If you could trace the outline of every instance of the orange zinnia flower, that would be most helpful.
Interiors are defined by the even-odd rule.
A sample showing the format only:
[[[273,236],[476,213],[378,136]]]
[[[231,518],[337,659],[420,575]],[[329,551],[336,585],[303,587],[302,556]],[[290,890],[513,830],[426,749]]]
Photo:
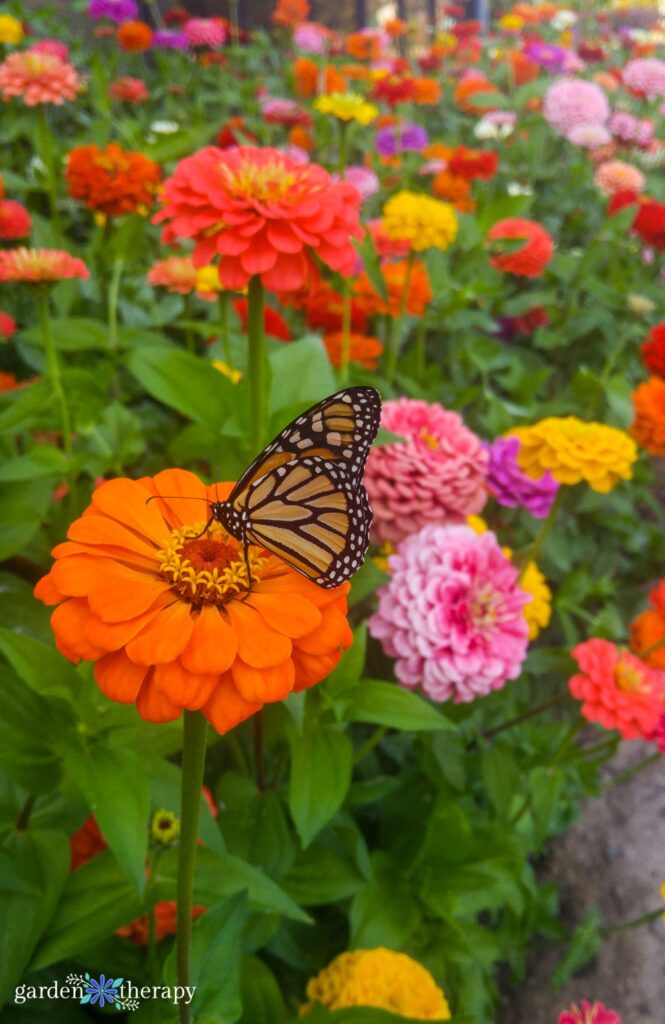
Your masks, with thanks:
[[[122,23],[119,27],[117,33],[117,40],[120,47],[127,52],[143,52],[149,49],[152,43],[153,33],[149,25],[141,21],[136,20]]]
[[[220,256],[219,275],[224,288],[241,291],[253,276],[260,276],[264,287],[274,291],[296,290],[319,275],[314,255],[327,266],[347,277],[355,271],[357,256],[350,239],[362,236],[359,220],[360,195],[356,187],[344,182],[333,182],[329,174],[317,164],[300,164],[274,148],[246,147],[223,151],[210,146],[179,162],[163,186],[164,208],[155,218],[155,222],[169,221],[162,238],[168,244],[187,237],[194,241],[194,262],[198,267]]]
[[[540,72],[540,66],[520,50],[512,50],[507,53],[506,59],[516,86],[520,86],[526,84],[537,78]]]
[[[83,201],[88,208],[110,216],[118,216],[131,213],[147,213],[153,203],[160,178],[160,167],[143,154],[124,150],[116,143],[112,142],[103,149],[94,144],[74,148],[68,153],[65,175],[70,194],[75,199]]]
[[[327,333],[333,333],[342,329],[344,300],[342,295],[334,290],[327,282],[319,280],[314,288],[305,288],[301,290],[280,295],[280,300],[283,305],[291,306],[304,312],[306,325],[314,329],[321,329]],[[367,324],[367,315],[352,299],[351,306],[351,330],[357,334],[365,331]]]
[[[471,197],[471,185],[469,181],[444,169],[434,177],[432,185],[433,191],[436,196],[451,203],[460,213],[474,212],[476,203]]]
[[[310,10],[310,6],[307,0],[278,0],[276,7],[271,16],[273,23],[280,26],[295,27],[308,20]]]
[[[385,282],[387,291],[387,299],[383,300],[364,271],[354,283],[353,296],[357,304],[367,315],[386,314],[392,317],[398,317],[402,309],[410,315],[422,316],[432,297],[432,292],[427,271],[423,263],[418,260],[413,260],[409,271],[409,261],[402,260],[394,262],[386,262],[381,265],[381,272]]]
[[[359,334],[350,334],[349,359],[369,369],[376,369],[384,346],[379,339]],[[325,335],[324,342],[331,364],[337,367],[342,366],[342,356],[344,337],[343,331]]]
[[[20,387],[21,383],[17,379],[14,374],[0,371],[0,393],[14,390]]]
[[[376,61],[381,57],[381,38],[379,32],[376,31],[353,32],[346,36],[346,52],[357,60]]]
[[[499,90],[490,82],[484,79],[475,79],[462,80],[456,87],[453,94],[454,101],[461,111],[473,114],[484,114],[496,109],[488,99],[492,94],[498,94]],[[474,102],[474,97],[484,100],[484,102]]]
[[[665,456],[665,380],[659,377],[652,376],[637,387],[632,396],[633,400],[635,418],[629,431],[635,439],[649,454],[657,456]]]
[[[233,484],[206,487],[193,473],[175,469],[137,481],[120,478],[105,482],[93,492],[91,507],[69,527],[68,540],[54,549],[55,564],[34,590],[41,601],[57,606],[51,619],[58,649],[73,662],[94,660],[97,685],[111,700],[135,704],[142,718],[154,722],[174,720],[185,709],[200,710],[220,734],[227,731],[263,707],[320,681],[334,668],[352,638],[346,618],[348,583],[332,589],[322,589],[267,551],[251,546],[248,553],[252,582],[247,589],[247,570],[242,547],[215,523],[201,536],[204,523],[195,520],[196,501],[157,497],[147,505],[145,500],[163,493],[210,502],[227,498]]]
[[[435,79],[423,77],[417,77],[413,80],[414,88],[414,101],[419,105],[435,105],[441,100],[441,87],[439,82]]]
[[[294,76],[294,88],[297,96],[301,98],[309,98],[321,92],[325,93],[342,92],[346,91],[346,79],[333,65],[327,65],[323,71],[311,58],[299,57],[291,64]]]

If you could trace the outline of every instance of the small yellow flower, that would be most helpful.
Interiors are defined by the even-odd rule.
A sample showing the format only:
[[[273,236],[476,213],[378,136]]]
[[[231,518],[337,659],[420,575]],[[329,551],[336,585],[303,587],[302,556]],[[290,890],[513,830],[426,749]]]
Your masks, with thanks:
[[[520,440],[518,463],[527,476],[538,480],[548,469],[559,483],[571,486],[584,481],[594,490],[606,494],[622,479],[629,480],[632,476],[632,466],[637,458],[637,445],[623,430],[593,422],[585,422],[573,416],[563,417],[548,417],[531,426],[513,428],[508,432],[509,436],[517,436]]]
[[[0,15],[0,43],[14,45],[20,43],[24,36],[24,30],[21,21],[10,15]]]
[[[151,834],[154,840],[163,845],[169,845],[175,842],[179,838],[180,824],[179,819],[171,812],[164,810],[159,810],[153,817],[151,823]]]
[[[481,516],[475,515],[469,515],[466,519],[466,523],[476,534],[482,534],[489,531],[489,527],[486,521]]]
[[[307,985],[307,995],[311,1002],[301,1006],[300,1016],[307,1016],[314,1000],[333,1010],[357,1006],[385,1009],[398,1016],[413,1018],[424,1021],[447,1021],[451,1016],[444,992],[438,987],[433,977],[424,967],[407,955],[380,948],[371,950],[357,950],[340,954]]]
[[[212,363],[213,367],[225,376],[234,384],[238,384],[243,375],[241,371],[237,369],[234,369],[222,360],[213,360]]]
[[[548,626],[551,618],[552,610],[552,594],[545,577],[539,569],[534,561],[527,563],[518,585],[531,596],[531,601],[523,608],[523,614],[528,626],[530,640],[536,639],[540,632]]]
[[[345,122],[355,121],[363,125],[369,125],[379,114],[378,108],[356,93],[346,93],[337,92],[322,96],[315,101],[314,106],[319,112],[331,114],[339,120]]]
[[[392,570],[388,561],[389,556],[395,553],[395,546],[389,542],[387,542],[380,547],[373,559],[374,564],[382,571],[389,574]]]
[[[511,32],[520,32],[523,28],[525,24],[524,19],[519,15],[509,13],[503,16],[499,20],[499,25],[504,31]]]
[[[210,264],[201,267],[196,270],[195,279],[195,290],[200,296],[205,297],[213,296],[223,289],[219,277],[219,272],[217,266]]]
[[[423,194],[403,190],[393,195],[386,203],[383,210],[382,226],[385,233],[390,239],[410,241],[413,252],[421,252],[430,248],[445,250],[456,239],[458,224],[456,213],[451,205]]]
[[[655,303],[647,297],[636,293],[632,293],[627,296],[627,304],[629,311],[639,315],[647,315],[654,311],[655,307]]]

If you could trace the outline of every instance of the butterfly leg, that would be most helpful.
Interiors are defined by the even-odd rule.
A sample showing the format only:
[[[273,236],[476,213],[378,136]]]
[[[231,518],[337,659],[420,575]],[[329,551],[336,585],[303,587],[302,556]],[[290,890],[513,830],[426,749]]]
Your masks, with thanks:
[[[212,524],[215,520],[213,515],[206,523],[201,531],[197,534],[186,539],[190,540],[195,540],[205,535]]]
[[[251,592],[252,582],[251,568],[248,554],[249,544],[246,539],[243,539],[243,553],[247,575],[247,588],[241,600],[245,601]]]

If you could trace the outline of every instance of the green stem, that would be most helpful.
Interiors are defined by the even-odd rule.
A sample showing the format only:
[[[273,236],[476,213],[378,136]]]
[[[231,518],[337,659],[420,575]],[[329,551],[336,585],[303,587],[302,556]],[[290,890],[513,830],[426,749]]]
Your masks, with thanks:
[[[376,729],[362,746],[358,750],[355,754],[353,760],[354,764],[358,764],[371,753],[374,748],[378,745],[389,729],[385,726],[381,726]]]
[[[151,982],[156,982],[158,975],[157,968],[156,945],[156,931],[155,908],[151,907],[147,915],[147,954],[146,965],[149,978]]]
[[[537,561],[544,542],[553,527],[562,503],[565,491],[564,487],[560,486],[549,512],[539,532],[530,545],[521,554],[516,557],[515,564],[521,569],[520,582],[528,566],[532,562]]]
[[[58,182],[53,151],[51,133],[48,123],[45,104],[40,104],[37,109],[38,123],[38,132],[40,155],[46,169],[50,211],[55,245],[59,246],[62,236],[62,232],[58,202]]]
[[[70,461],[72,456],[72,437],[70,413],[62,384],[60,368],[55,341],[53,335],[49,311],[48,291],[46,286],[38,286],[37,291],[37,300],[41,332],[47,359],[48,374],[54,396],[59,407],[63,448]]]
[[[17,831],[24,831],[27,829],[32,811],[37,798],[35,794],[29,794],[22,807],[17,818],[15,827]]]
[[[643,925],[649,923],[665,913],[665,905],[638,917],[614,926],[607,926],[600,929],[600,935],[604,937],[613,934],[638,927]]]
[[[264,326],[264,289],[259,276],[253,276],[249,283],[248,306],[248,366],[251,394],[251,439],[252,453],[258,452],[264,443],[266,398],[266,364]]]
[[[118,344],[118,303],[120,287],[124,263],[123,258],[116,258],[113,263],[113,267],[108,296],[108,328],[109,350],[113,353],[117,352]]]
[[[498,734],[502,732],[534,717],[549,709],[558,705],[566,700],[567,694],[559,694],[559,695],[528,710],[488,730],[482,731],[481,735],[484,740],[488,740]]]
[[[185,342],[187,350],[195,355],[196,351],[196,342],[192,331],[189,325],[192,319],[192,310],[191,293],[185,293],[183,297],[184,301],[183,306],[183,311],[186,324],[185,331]]]
[[[424,384],[426,376],[426,322],[423,314],[418,324],[416,340],[416,372],[418,380]]]
[[[340,380],[343,386],[348,383],[350,347],[351,341],[351,288],[349,280],[345,280],[343,284],[342,330],[342,337],[340,367]]]
[[[605,790],[628,781],[635,776],[651,765],[663,761],[663,754],[659,751],[641,760],[636,764],[615,776],[601,787]]]
[[[341,180],[343,180],[345,172],[347,159],[349,122],[340,121],[340,139],[338,165],[338,173]]]
[[[402,341],[402,333],[404,316],[414,265],[415,255],[412,250],[409,254],[406,273],[400,297],[398,314],[390,334],[387,339],[388,343],[385,350],[385,375],[389,384],[393,383],[397,368],[397,363]]]
[[[223,290],[219,292],[218,300],[220,320],[220,330],[224,359],[228,367],[232,369],[229,327],[229,295],[227,291]]]
[[[176,961],[177,985],[189,986],[189,965],[190,955],[194,873],[197,846],[199,813],[204,770],[207,732],[207,721],[199,712],[184,710],[184,740],[183,744],[179,855],[178,860],[176,932]],[[191,1007],[180,1003],[180,1024],[192,1024]]]
[[[254,749],[254,758],[257,786],[260,792],[264,792],[266,788],[265,770],[263,744],[263,721],[260,709],[252,718]]]

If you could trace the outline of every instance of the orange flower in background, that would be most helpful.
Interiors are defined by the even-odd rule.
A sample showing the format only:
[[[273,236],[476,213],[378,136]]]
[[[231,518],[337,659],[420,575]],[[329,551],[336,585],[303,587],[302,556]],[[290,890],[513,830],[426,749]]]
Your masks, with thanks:
[[[143,154],[124,150],[116,143],[111,143],[103,149],[94,144],[74,148],[68,153],[65,175],[70,195],[75,199],[83,201],[88,208],[109,216],[119,216],[131,213],[146,214],[152,206],[160,179],[160,167]]]
[[[494,224],[487,235],[487,241],[499,243],[499,250],[501,241],[523,240],[524,244],[520,247],[511,251],[496,251],[490,258],[490,263],[499,270],[522,277],[533,278],[541,275],[551,260],[554,249],[553,239],[543,227],[534,221],[520,218],[507,218]]]
[[[314,140],[308,129],[298,125],[290,129],[288,137],[289,144],[299,147],[307,152],[311,152],[314,148],[315,144]]]
[[[202,536],[208,503],[228,497],[233,484],[206,487],[193,473],[175,469],[136,481],[121,478],[107,481],[94,491],[89,509],[69,527],[68,540],[54,549],[55,564],[36,586],[35,595],[46,604],[56,605],[51,621],[59,651],[72,661],[94,661],[96,683],[111,700],[135,704],[141,717],[153,723],[177,719],[184,708],[201,711],[219,733],[226,732],[267,704],[317,683],[331,671],[352,639],[346,618],[348,583],[333,589],[320,588],[273,555],[253,546],[247,551],[252,580],[249,589],[243,547],[215,524]],[[188,499],[157,497],[147,505],[145,500],[163,493]],[[199,520],[191,497],[201,499]]]
[[[272,22],[277,25],[287,27],[295,27],[308,20],[310,10],[310,6],[307,0],[279,0],[271,16]]]
[[[445,168],[434,177],[432,186],[434,194],[438,197],[451,203],[458,212],[466,213],[475,211],[476,203],[471,197],[471,184],[467,179],[453,174]]]
[[[21,382],[17,380],[14,374],[0,371],[0,393],[3,393],[15,390],[21,386]]]
[[[179,256],[173,255],[162,260],[156,261],[151,268],[147,276],[148,283],[154,286],[164,287],[172,293],[187,294],[196,292],[197,297],[205,301],[212,301],[216,300],[221,290],[217,268],[211,265],[200,268],[196,268],[190,255]]]
[[[66,279],[78,278],[85,279],[90,275],[83,261],[62,250],[17,248],[10,250],[0,250],[0,282],[11,282],[31,284],[53,283]]]
[[[264,308],[264,330],[267,335],[285,342],[288,342],[292,340],[291,332],[287,324],[279,312],[272,307],[266,304]],[[243,333],[246,333],[248,329],[248,303],[247,299],[237,299],[232,304],[234,309],[240,320]]]
[[[655,608],[643,612],[632,622],[630,630],[630,645],[635,654],[641,657],[644,662],[652,668],[661,671],[665,671],[665,608]]]
[[[320,91],[326,94],[337,92],[344,92],[346,88],[346,79],[333,65],[327,65],[324,71],[311,59],[304,57],[299,57],[291,64],[294,76],[294,88],[297,96],[301,98],[308,98],[318,95]]]
[[[164,208],[153,220],[168,223],[162,238],[168,245],[187,237],[194,242],[194,264],[200,266],[220,255],[219,274],[223,287],[237,291],[245,287],[252,276],[260,276],[264,287],[276,292],[296,290],[319,275],[314,255],[327,266],[345,276],[353,274],[358,257],[350,239],[363,236],[359,221],[360,197],[358,190],[350,184],[333,181],[328,173],[319,165],[299,163],[274,148],[245,147],[227,150],[208,147],[179,162],[172,176],[163,185]]]
[[[127,21],[121,24],[118,29],[116,38],[119,46],[127,52],[133,52],[138,53],[143,52],[149,49],[152,43],[153,33],[149,25],[141,21],[136,20],[134,21]]]
[[[176,935],[176,913],[177,905],[175,901],[158,901],[153,908],[154,916],[154,939],[158,942],[167,936]],[[115,934],[130,941],[139,946],[147,946],[149,939],[148,916],[146,915],[117,929]],[[192,921],[204,913],[207,908],[199,905],[192,907]]]
[[[456,86],[453,95],[454,102],[462,112],[474,114],[485,114],[498,108],[490,99],[494,95],[499,95],[499,90],[490,82],[484,79],[475,78],[462,81]]]
[[[650,454],[656,456],[665,456],[665,380],[660,377],[653,376],[638,386],[632,396],[634,408],[634,420],[630,428],[630,433],[640,446]]]
[[[448,170],[453,174],[470,181],[476,179],[489,180],[497,173],[499,158],[497,152],[486,150],[477,150],[462,146],[458,146],[448,160]]]
[[[419,105],[435,105],[441,100],[441,85],[437,80],[423,77],[417,77],[413,80],[414,92],[414,101]]]
[[[396,18],[389,19],[384,23],[382,27],[387,34],[392,38],[398,38],[406,34],[408,28],[402,19],[396,17]]]
[[[345,45],[347,54],[359,60],[375,62],[381,57],[381,40],[379,32],[367,31],[347,34]]]
[[[379,359],[383,350],[383,346],[380,340],[374,337],[368,337],[362,334],[352,334],[350,336],[349,359],[368,369],[377,369]],[[342,366],[342,356],[344,340],[343,332],[339,331],[325,336],[323,340],[332,366],[338,367]]]
[[[298,291],[283,293],[280,297],[280,301],[283,305],[290,306],[303,311],[307,326],[316,330],[320,329],[327,333],[333,333],[342,329],[344,300],[342,295],[334,290],[326,281],[319,280],[314,288],[306,287]],[[357,333],[363,333],[367,326],[367,315],[352,298],[351,305],[351,331]]]
[[[510,50],[506,56],[506,60],[515,85],[521,86],[530,82],[536,79],[540,72],[540,67],[530,58],[520,50]]]
[[[387,291],[387,299],[382,298],[365,272],[361,273],[354,284],[353,297],[359,308],[369,316],[380,314],[386,314],[394,318],[399,316],[402,309],[410,315],[421,316],[433,297],[428,274],[424,264],[419,260],[414,260],[410,268],[407,259],[394,262],[386,262],[381,265],[381,272],[385,282]]]

